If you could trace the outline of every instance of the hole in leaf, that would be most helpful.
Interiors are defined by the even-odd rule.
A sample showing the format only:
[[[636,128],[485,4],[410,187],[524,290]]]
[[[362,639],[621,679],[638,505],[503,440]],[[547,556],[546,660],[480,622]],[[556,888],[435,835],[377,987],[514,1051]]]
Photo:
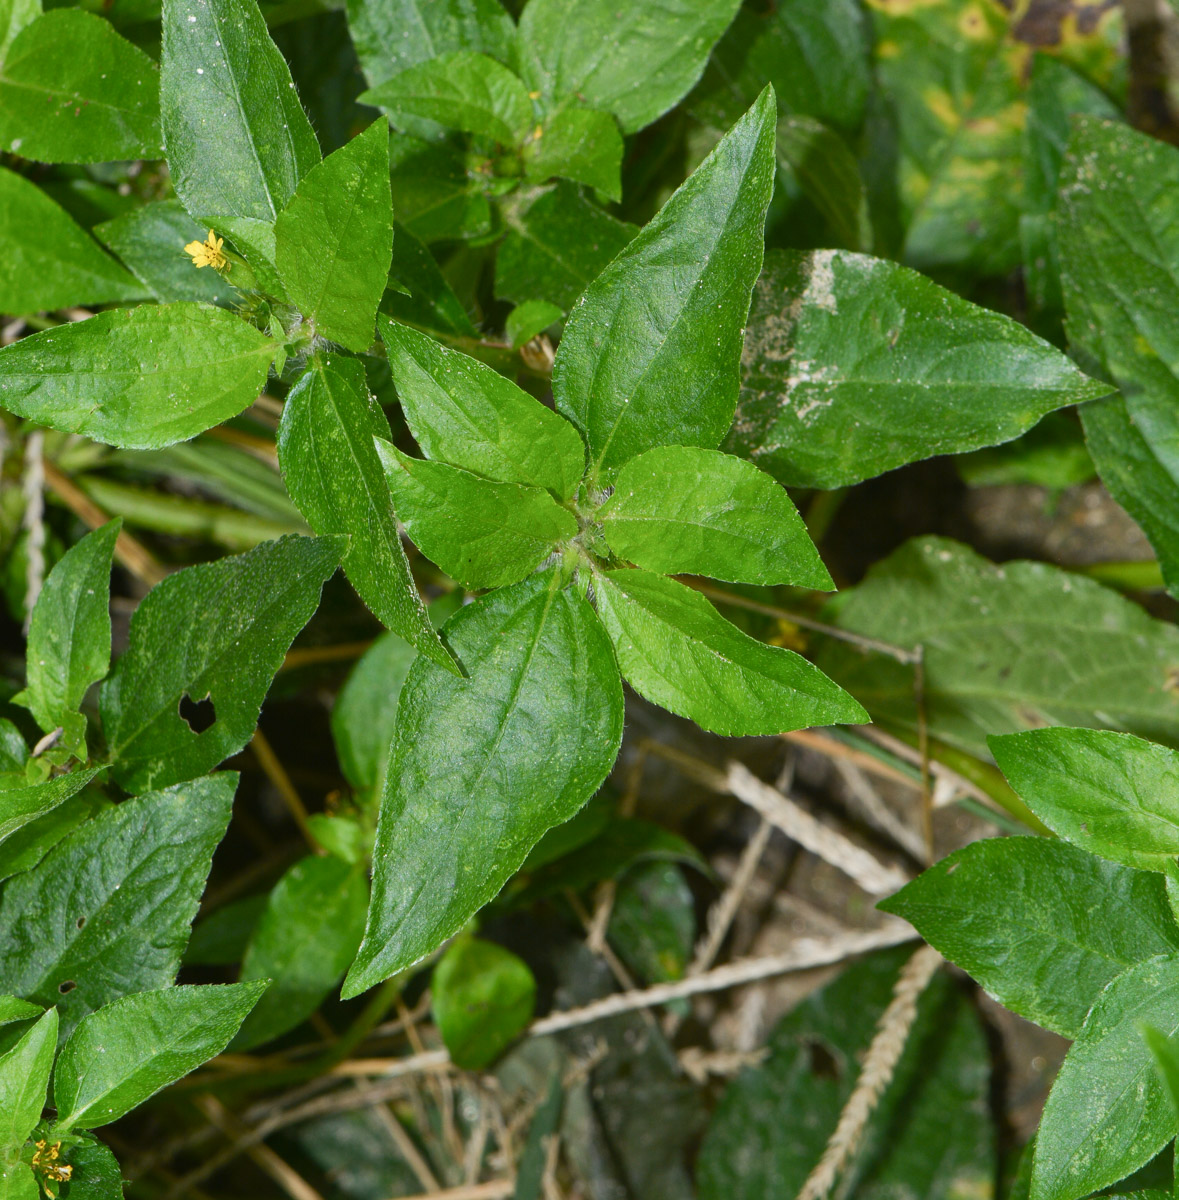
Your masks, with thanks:
[[[842,1072],[839,1062],[827,1046],[821,1041],[813,1039],[808,1039],[805,1044],[809,1057],[810,1071],[817,1077],[836,1080],[840,1079]]]
[[[178,708],[179,715],[186,723],[194,734],[202,733],[211,727],[216,721],[216,715],[215,706],[207,694],[203,699],[194,701],[186,692],[181,698]]]
[[[76,928],[79,930],[83,929],[86,923],[86,916],[80,916],[76,922]]]
[[[59,984],[58,990],[60,994],[66,994],[73,990],[77,986],[75,981],[71,980],[66,980]]]

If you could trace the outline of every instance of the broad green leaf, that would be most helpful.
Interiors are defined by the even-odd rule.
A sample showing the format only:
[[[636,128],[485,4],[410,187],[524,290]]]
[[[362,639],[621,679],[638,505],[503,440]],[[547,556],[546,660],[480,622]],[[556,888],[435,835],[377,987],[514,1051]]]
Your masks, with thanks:
[[[102,312],[84,321],[54,327],[0,349],[0,404],[15,414],[52,428],[126,448],[151,449],[189,438],[241,412],[254,401],[264,385],[276,343],[235,314],[219,308],[188,302]]]
[[[29,786],[0,791],[0,842],[4,842],[19,830],[56,809],[82,790],[99,773],[100,768],[76,770]]]
[[[589,284],[638,232],[637,227],[605,213],[572,184],[564,183],[545,191],[524,208],[508,209],[508,232],[496,255],[495,286],[496,296],[519,303],[544,299],[566,313]]]
[[[320,161],[320,148],[296,93],[289,69],[272,41],[255,0],[164,0],[162,22],[161,118],[172,185],[189,213],[199,219],[214,215],[274,220],[293,194],[301,177]]]
[[[10,1162],[0,1161],[0,1200],[42,1200],[42,1192],[30,1166],[19,1160]]]
[[[598,612],[610,635],[623,676],[645,698],[716,733],[728,736],[772,734],[818,725],[865,723],[867,715],[857,702],[808,661],[793,652],[756,641],[723,619],[700,593],[676,581],[639,570],[619,570],[596,574],[594,585]]]
[[[505,62],[511,59],[515,32],[513,22],[498,0],[347,0],[348,22],[354,44],[370,86],[375,87],[407,68],[444,54],[462,50],[478,51]]]
[[[825,617],[849,632],[876,638],[904,650],[924,647],[924,707],[930,735],[976,755],[987,757],[986,735],[1056,725],[1119,729],[1179,747],[1179,700],[1172,681],[1179,658],[1179,632],[1173,624],[1153,619],[1134,603],[1095,582],[1043,563],[1013,562],[997,566],[950,539],[924,537],[911,540],[869,571],[864,581],[829,603]],[[872,650],[831,642],[822,645],[817,663],[865,704],[875,721],[916,732],[917,724],[913,667]]]
[[[527,178],[542,182],[551,177],[565,178],[596,188],[613,201],[621,201],[621,170],[623,144],[617,121],[611,114],[594,109],[568,108],[557,112],[524,147],[523,158]]]
[[[0,881],[34,868],[51,849],[70,833],[97,813],[110,805],[96,790],[83,788],[68,799],[35,816],[0,843]],[[75,772],[61,778],[71,778]]]
[[[374,432],[388,436],[388,423],[368,395],[363,366],[358,360],[335,356],[316,359],[288,396],[278,434],[278,454],[283,476],[291,495],[316,533],[350,536],[342,561],[350,580],[375,615],[388,627],[439,663],[451,664],[426,615],[401,544],[392,499],[373,440]]]
[[[814,118],[850,133],[858,130],[863,119],[866,101],[873,83],[863,13],[856,0],[791,0],[768,7],[746,8],[740,11],[714,50],[708,67],[689,102],[691,109],[712,124],[723,126],[734,122],[768,82],[774,86],[781,112]]]
[[[33,1018],[39,1018],[43,1012],[41,1007],[24,1001],[12,996],[0,996],[0,1024],[9,1024],[23,1021]]]
[[[1179,297],[1179,150],[1123,125],[1082,117],[1076,121],[1061,175],[1057,223],[1069,342],[1112,377],[1122,393],[1082,410],[1089,446],[1103,481],[1144,529],[1156,551],[1169,589],[1179,589],[1179,426],[1174,413],[1179,400],[1179,325],[1174,316]]]
[[[245,745],[255,729],[262,700],[293,639],[315,611],[323,583],[337,569],[340,553],[338,540],[290,535],[237,556],[176,571],[155,587],[139,605],[131,619],[128,647],[100,692],[100,711],[116,778],[128,791],[164,786],[209,770]],[[211,704],[213,723],[197,734],[179,710],[185,697],[194,705]]]
[[[151,202],[95,227],[94,234],[115,253],[157,300],[166,303],[186,300],[220,304],[228,308],[237,295],[229,280],[210,268],[197,270],[181,247],[194,241],[204,241],[209,231],[192,220],[178,200]]]
[[[589,286],[568,320],[557,355],[552,386],[557,405],[587,435],[593,474],[610,473],[633,455],[659,444],[689,444],[715,448],[728,430],[736,405],[741,344],[751,291],[761,267],[764,217],[773,187],[774,98],[768,89],[648,224]]]
[[[530,0],[520,19],[518,46],[522,74],[530,89],[539,90],[547,107],[554,108],[573,99],[616,115],[625,134],[639,131],[676,104],[700,78],[711,50],[739,8],[739,0],[686,0],[671,6],[652,0],[632,0],[622,7],[609,0]]]
[[[757,287],[745,344],[740,405],[726,448],[752,460],[786,484],[830,489],[858,482],[912,461],[1012,440],[1054,409],[1108,394],[1109,386],[1082,375],[1062,353],[1013,320],[969,303],[908,268],[880,259],[838,251],[791,252],[773,251]]]
[[[626,966],[642,980],[651,983],[681,979],[692,957],[697,935],[695,898],[678,863],[666,861],[650,861],[634,865],[618,883],[608,925],[608,939]]]
[[[400,320],[419,324],[438,331],[472,337],[479,337],[466,309],[443,274],[427,246],[404,226],[394,223],[393,259],[390,275],[390,282],[405,289],[408,295],[390,289],[384,294],[381,310]]]
[[[1051,54],[1036,54],[1027,93],[1028,110],[1024,136],[1027,207],[1020,220],[1025,285],[1032,311],[1056,322],[1063,316],[1064,304],[1060,276],[1059,240],[1055,217],[1059,179],[1074,116],[1082,113],[1116,120],[1120,115],[1117,107],[1102,90]]]
[[[497,893],[546,830],[571,818],[601,783],[615,761],[624,720],[621,686],[609,643],[587,602],[572,592],[558,589],[556,576],[550,572],[493,593],[461,609],[443,629],[469,676],[460,680],[419,657],[402,692],[374,852],[373,894],[364,941],[343,988],[347,998],[428,955]]]
[[[542,488],[488,480],[455,467],[406,456],[386,442],[376,442],[398,512],[408,534],[423,553],[459,582],[472,589],[494,588],[520,580],[548,557],[558,542],[574,539],[579,530],[577,518]]]
[[[536,981],[526,963],[508,950],[482,939],[466,937],[455,940],[439,961],[431,974],[431,1001],[434,1019],[453,1062],[465,1070],[484,1071],[520,1035],[532,1018],[536,994]]]
[[[517,306],[508,316],[505,323],[505,335],[514,349],[518,349],[561,319],[564,314],[562,309],[544,300],[531,300]]]
[[[1140,1030],[1147,1024],[1169,1038],[1179,1032],[1179,955],[1155,956],[1125,971],[1103,991],[1065,1059],[1047,1101],[1037,1136],[1030,1200],[1079,1200],[1126,1177],[1153,1158],[1175,1135],[1175,1115]]]
[[[395,723],[401,689],[417,654],[414,648],[393,633],[386,633],[376,640],[359,660],[336,697],[331,713],[331,729],[342,771],[349,783],[356,789],[371,789],[379,783],[384,771]]]
[[[696,1168],[701,1200],[756,1200],[796,1196],[819,1160],[861,1072],[862,1061],[895,985],[899,968],[911,951],[877,953],[855,964],[788,1014],[770,1034],[766,1063],[741,1072],[727,1087],[705,1136]],[[990,1112],[991,1074],[986,1038],[974,1007],[942,972],[924,989],[900,1059],[867,1119],[856,1152],[842,1172],[840,1186],[858,1200],[894,1200],[902,1195],[941,1200],[992,1197],[996,1168],[996,1132]]]
[[[493,369],[393,321],[381,317],[377,325],[387,349],[390,366],[407,424],[426,457],[496,481],[545,487],[563,499],[571,495],[583,475],[585,451],[575,428]]]
[[[402,114],[434,121],[446,127],[486,137],[509,147],[521,145],[535,123],[532,103],[523,84],[512,71],[487,55],[472,51],[458,51],[444,54],[400,71],[380,85],[361,94],[361,102],[381,107],[393,114]]]
[[[58,1113],[54,1131],[95,1128],[113,1122],[223,1050],[267,987],[265,981],[225,985],[178,986],[126,996],[106,1005],[81,1020],[62,1047],[54,1075],[54,1103]]]
[[[14,1047],[0,1058],[0,1159],[9,1160],[12,1151],[21,1147],[39,1120],[47,1097],[47,1091],[57,1045],[58,1015],[56,1009],[49,1008]]]
[[[163,155],[159,120],[159,83],[156,65],[144,52],[118,34],[108,21],[79,9],[56,9],[38,17],[17,35],[0,61],[0,146],[31,160],[60,163],[89,163],[140,158],[154,159]]]
[[[31,614],[28,636],[26,689],[16,698],[31,711],[44,732],[64,727],[71,748],[85,748],[85,719],[79,716],[80,705],[91,685],[106,676],[110,664],[111,630],[109,607],[111,563],[122,520],[117,518],[81,539],[59,560],[47,578]]]
[[[389,136],[386,124],[380,120],[310,170],[299,183],[294,195],[275,223],[276,264],[287,295],[318,334],[357,352],[367,351],[374,340],[375,315],[388,278],[393,236],[388,151]]]
[[[616,476],[613,494],[597,514],[610,548],[622,558],[660,574],[686,573],[751,584],[789,584],[827,590],[834,586],[788,494],[770,477],[744,461],[715,451],[692,447],[662,446],[647,451],[623,465]]]
[[[344,975],[354,957],[364,930],[368,893],[365,865],[351,865],[333,856],[309,856],[290,868],[275,886],[249,944],[242,967],[241,980],[271,980],[269,989],[246,1019],[234,1042],[235,1049],[246,1049],[264,1043],[296,1027],[309,1017]]]
[[[40,0],[0,0],[0,62],[2,62],[7,49],[14,37],[25,27],[41,14],[42,8]]]
[[[35,868],[10,880],[0,892],[0,977],[15,994],[45,1005],[58,1005],[64,1036],[84,1015],[125,994],[172,985],[205,882],[213,852],[228,824],[237,774],[223,773],[124,801],[100,813],[56,845]]]
[[[6,265],[0,276],[0,311],[12,314],[52,310],[68,306],[142,299],[146,294],[137,281],[86,234],[64,210],[31,182],[12,171],[0,167],[0,252]]]
[[[268,903],[268,895],[261,894],[230,902],[217,908],[210,914],[199,919],[194,926],[183,956],[183,966],[227,966],[240,963],[245,953],[254,929]]]
[[[465,155],[448,142],[430,141],[394,131],[390,146],[393,201],[397,220],[426,242],[481,238],[492,229],[492,208],[479,175],[474,178],[468,173]]]
[[[930,944],[977,980],[988,993],[1017,1014],[1070,1038],[1076,1038],[1092,1005],[1105,987],[1126,969],[1150,957],[1179,950],[1179,929],[1170,913],[1162,879],[1156,875],[1111,864],[1065,843],[1040,837],[991,838],[974,843],[940,861],[878,907],[910,921]]]
[[[865,184],[855,157],[839,134],[811,117],[797,115],[780,118],[777,128],[776,149],[779,167],[793,177],[824,218],[838,245],[853,251],[870,250],[873,240]]]
[[[1179,1041],[1172,1037],[1166,1037],[1151,1025],[1144,1025],[1141,1031],[1153,1058],[1157,1074],[1170,1101],[1176,1124],[1177,1131],[1179,1131]]]
[[[1165,871],[1179,856],[1179,752],[1127,734],[1091,729],[1046,728],[988,738],[990,751],[1018,795],[1053,832],[1092,854],[1142,870]]]

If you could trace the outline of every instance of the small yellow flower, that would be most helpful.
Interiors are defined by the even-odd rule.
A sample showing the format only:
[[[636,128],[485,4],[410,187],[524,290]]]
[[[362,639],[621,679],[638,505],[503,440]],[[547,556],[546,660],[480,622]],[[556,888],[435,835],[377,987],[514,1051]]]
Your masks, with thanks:
[[[191,256],[194,266],[199,269],[210,265],[218,272],[229,269],[230,264],[222,249],[224,239],[216,237],[215,232],[210,228],[206,242],[193,241],[184,247],[184,252]]]
[[[56,1198],[58,1194],[58,1184],[70,1182],[72,1175],[72,1166],[59,1162],[61,1141],[49,1145],[46,1140],[40,1140],[35,1143],[35,1151],[30,1164],[36,1172],[42,1176],[41,1185],[46,1197]]]

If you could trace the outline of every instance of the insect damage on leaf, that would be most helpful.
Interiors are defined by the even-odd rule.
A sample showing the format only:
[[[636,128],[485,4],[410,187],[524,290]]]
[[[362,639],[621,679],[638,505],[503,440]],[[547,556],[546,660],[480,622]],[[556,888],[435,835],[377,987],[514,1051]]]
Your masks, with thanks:
[[[184,253],[190,255],[194,266],[199,269],[210,266],[217,272],[228,272],[231,266],[223,250],[224,239],[216,237],[214,229],[209,229],[205,242],[193,241],[184,246]]]

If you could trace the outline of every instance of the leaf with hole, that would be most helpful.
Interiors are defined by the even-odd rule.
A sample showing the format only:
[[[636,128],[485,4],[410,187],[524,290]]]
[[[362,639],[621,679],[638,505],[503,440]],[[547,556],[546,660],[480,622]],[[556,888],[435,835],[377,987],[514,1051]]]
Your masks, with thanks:
[[[132,615],[128,647],[100,692],[100,710],[116,778],[128,790],[163,786],[210,769],[245,745],[255,729],[262,700],[290,645],[317,607],[322,586],[339,564],[340,544],[336,539],[290,536],[262,544],[243,555],[176,571],[152,590]],[[185,696],[194,703],[212,702],[213,724],[197,734],[178,710]]]

